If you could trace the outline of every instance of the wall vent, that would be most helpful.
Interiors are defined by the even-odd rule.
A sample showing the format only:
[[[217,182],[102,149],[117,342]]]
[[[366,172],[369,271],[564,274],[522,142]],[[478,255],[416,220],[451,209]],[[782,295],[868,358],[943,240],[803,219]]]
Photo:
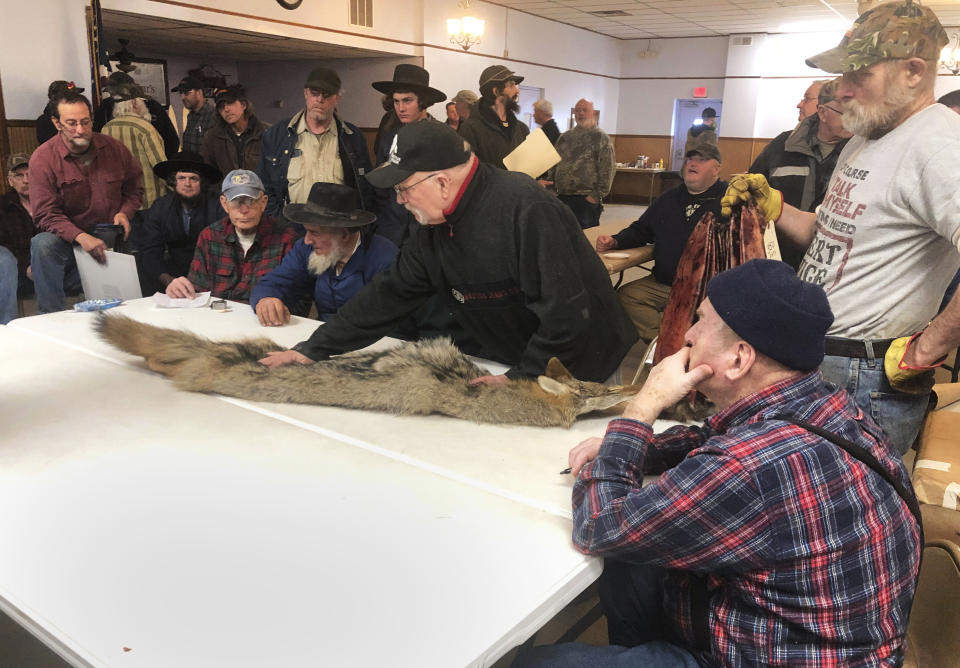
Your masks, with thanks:
[[[353,25],[373,28],[373,0],[349,0],[349,14],[350,24]]]
[[[733,46],[750,46],[752,43],[752,36],[733,36],[732,41]]]

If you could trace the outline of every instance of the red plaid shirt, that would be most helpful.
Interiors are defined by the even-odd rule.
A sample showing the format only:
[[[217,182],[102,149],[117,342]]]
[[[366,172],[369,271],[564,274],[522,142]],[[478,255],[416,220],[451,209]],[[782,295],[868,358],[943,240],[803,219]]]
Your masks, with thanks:
[[[264,214],[256,230],[256,237],[252,245],[245,255],[232,223],[228,217],[210,225],[200,233],[188,277],[198,292],[210,290],[214,296],[247,303],[253,287],[260,278],[279,265],[298,237],[295,230]]]

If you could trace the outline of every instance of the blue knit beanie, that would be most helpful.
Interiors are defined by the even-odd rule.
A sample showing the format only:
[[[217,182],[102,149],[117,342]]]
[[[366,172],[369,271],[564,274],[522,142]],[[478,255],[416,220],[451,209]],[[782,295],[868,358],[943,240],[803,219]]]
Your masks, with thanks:
[[[737,335],[750,344],[759,352],[794,370],[809,371],[819,366],[823,360],[825,336],[834,318],[824,291],[820,286],[802,281],[788,265],[779,261],[764,259],[754,259],[719,274],[708,283],[707,294],[713,307],[721,318]]]

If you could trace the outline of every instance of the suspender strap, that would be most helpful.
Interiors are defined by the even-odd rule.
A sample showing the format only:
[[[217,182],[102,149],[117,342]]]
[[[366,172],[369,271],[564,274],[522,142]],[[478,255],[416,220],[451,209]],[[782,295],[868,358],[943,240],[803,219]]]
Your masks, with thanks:
[[[885,469],[871,453],[858,444],[838,436],[820,427],[790,416],[779,416],[778,418],[803,428],[833,443],[866,465],[890,484],[904,501],[916,520],[920,534],[921,554],[924,541],[921,513],[915,494]]]

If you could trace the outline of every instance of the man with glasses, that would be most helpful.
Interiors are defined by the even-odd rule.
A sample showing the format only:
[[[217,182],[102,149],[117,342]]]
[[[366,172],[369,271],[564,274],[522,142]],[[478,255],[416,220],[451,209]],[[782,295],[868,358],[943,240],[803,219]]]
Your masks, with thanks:
[[[376,187],[393,187],[398,198],[420,223],[389,270],[376,276],[306,341],[261,360],[266,366],[311,362],[367,346],[388,333],[434,295],[439,295],[477,345],[472,349],[458,341],[463,350],[510,366],[506,374],[475,379],[473,383],[496,383],[542,375],[550,358],[555,356],[580,380],[603,381],[615,375],[622,359],[638,336],[617,301],[610,279],[569,208],[524,175],[508,172],[480,162],[457,133],[440,122],[407,124],[400,129],[390,159],[368,176]]]
[[[106,243],[93,234],[97,225],[122,225],[125,239],[130,233],[130,220],[140,208],[143,196],[143,175],[140,165],[124,145],[111,137],[94,132],[90,103],[83,95],[69,90],[56,101],[53,119],[59,134],[40,146],[30,159],[29,176],[34,220],[41,231],[31,241],[31,265],[39,312],[45,313],[63,310],[65,306],[65,288],[79,292],[80,282],[73,251],[74,243],[101,263],[106,263]]]
[[[32,219],[32,206],[30,202],[28,167],[30,156],[24,153],[14,153],[7,160],[7,180],[10,187],[7,193],[0,198],[0,324],[5,324],[18,316],[17,296],[20,291],[31,289],[32,285],[29,276],[31,239],[37,231]]]
[[[167,285],[166,294],[174,298],[193,298],[197,292],[210,291],[214,297],[247,303],[255,283],[280,264],[284,256],[289,252],[297,238],[295,230],[264,213],[267,203],[261,180],[254,172],[246,170],[233,170],[223,180],[220,202],[228,216],[207,227],[200,233],[188,276],[175,278]]]
[[[828,80],[814,80],[805,91],[803,96],[796,106],[798,110],[798,122],[802,122],[808,117],[816,113],[819,103],[819,93],[822,86]]]
[[[276,123],[263,134],[260,159],[256,169],[263,182],[268,201],[267,213],[278,218],[287,203],[306,203],[313,184],[317,182],[335,183],[352,187],[359,191],[361,209],[368,211],[374,210],[374,191],[363,176],[372,168],[365,138],[357,127],[340,119],[335,110],[342,96],[340,79],[337,73],[327,67],[318,67],[310,72],[304,85],[305,108],[289,119]]]
[[[827,187],[841,151],[852,134],[842,124],[843,112],[835,98],[837,80],[824,82],[820,87],[816,113],[807,117],[792,131],[781,134],[767,145],[749,168],[750,173],[763,174],[770,185],[782,192],[786,203],[803,211],[812,212],[823,201]],[[798,246],[777,231],[783,260],[797,269],[806,249]]]

